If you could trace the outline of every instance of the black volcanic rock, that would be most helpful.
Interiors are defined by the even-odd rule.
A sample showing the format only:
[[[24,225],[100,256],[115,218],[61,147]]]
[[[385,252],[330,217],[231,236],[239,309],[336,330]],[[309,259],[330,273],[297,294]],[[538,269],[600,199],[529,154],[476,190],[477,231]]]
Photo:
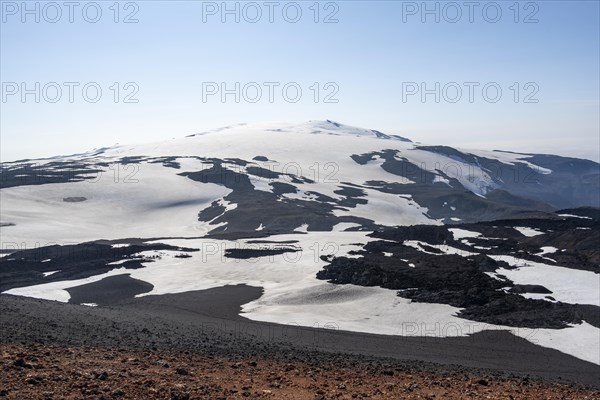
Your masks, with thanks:
[[[277,247],[255,248],[240,248],[226,249],[224,255],[229,258],[240,259],[250,259],[260,257],[264,257],[277,255],[287,253],[291,253],[300,251],[300,248],[282,247]]]
[[[137,295],[150,292],[155,287],[151,284],[134,278],[127,274],[113,276],[107,277],[99,281],[69,288],[65,289],[70,295],[69,303],[78,304],[84,304],[82,303],[101,305],[109,305],[116,304],[123,300],[135,297]]]
[[[398,291],[399,296],[418,302],[448,304],[462,309],[457,316],[476,321],[518,327],[563,329],[570,323],[580,323],[584,320],[595,326],[600,325],[600,307],[589,305],[575,305],[549,301],[529,299],[520,295],[525,293],[552,294],[547,288],[533,283],[528,285],[517,285],[503,276],[495,273],[499,268],[512,269],[517,268],[502,261],[497,261],[487,255],[518,254],[518,258],[552,264],[554,262],[537,254],[543,246],[561,246],[563,251],[546,255],[561,260],[562,267],[600,272],[596,263],[599,228],[598,222],[577,218],[568,221],[554,217],[541,219],[507,220],[482,223],[457,225],[457,227],[482,234],[481,236],[457,240],[447,226],[416,225],[375,232],[369,236],[379,239],[368,243],[358,252],[359,258],[336,257],[332,259],[323,259],[330,263],[317,273],[317,278],[337,284],[353,284],[363,286],[377,286]],[[515,240],[515,226],[536,227],[542,234]],[[465,252],[461,254],[446,254],[443,250],[446,245]],[[405,245],[406,240],[416,241],[420,249]],[[582,231],[578,225],[584,225],[588,228]]]
[[[132,239],[127,246],[114,247],[115,242],[103,241],[88,242],[75,245],[53,245],[13,252],[7,256],[0,258],[0,292],[15,288],[57,281],[82,279],[108,272],[116,267],[110,264],[116,261],[122,262],[119,266],[129,269],[143,268],[142,262],[152,262],[153,258],[135,256],[136,253],[154,250],[169,250],[185,252],[199,251],[195,249],[173,246],[160,243],[145,243],[144,241]],[[55,272],[51,275],[44,276],[48,272]],[[118,245],[127,241],[120,240]]]
[[[539,285],[523,285],[517,284],[512,287],[508,292],[520,294],[526,293],[547,294],[551,294],[552,292],[543,286]]]

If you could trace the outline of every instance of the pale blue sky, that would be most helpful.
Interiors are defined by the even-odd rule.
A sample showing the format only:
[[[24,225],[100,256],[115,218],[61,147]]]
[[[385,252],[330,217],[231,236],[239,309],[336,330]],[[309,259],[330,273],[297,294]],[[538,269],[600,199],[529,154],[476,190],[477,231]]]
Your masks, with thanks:
[[[303,13],[299,23],[285,22],[280,9],[289,2],[281,1],[270,24],[265,6],[259,23],[234,22],[232,16],[223,24],[219,15],[202,16],[208,2],[192,1],[136,1],[138,24],[113,23],[112,1],[99,2],[103,14],[96,24],[84,21],[81,9],[75,9],[73,24],[68,22],[67,8],[56,24],[43,20],[55,16],[50,8],[37,24],[29,14],[23,24],[20,11],[10,7],[21,2],[2,2],[0,71],[4,97],[1,104],[1,153],[2,161],[74,153],[119,143],[142,142],[182,136],[235,123],[271,120],[297,122],[315,119],[331,119],[350,124],[403,135],[420,142],[478,148],[555,153],[594,159],[599,159],[599,69],[599,1],[536,1],[538,23],[523,23],[524,17],[536,9],[527,2],[519,2],[519,23],[514,23],[513,1],[499,2],[503,13],[497,24],[485,21],[481,8],[475,9],[473,24],[465,13],[458,23],[434,22],[432,15],[423,23],[420,15],[404,15],[411,2],[391,1],[336,1],[338,23],[314,23],[312,1],[300,2]],[[235,104],[231,95],[224,104],[217,95],[202,102],[202,82],[241,82],[297,82],[304,91],[299,103],[287,103],[276,88],[275,101],[269,104],[265,87],[262,100],[254,104],[244,101]],[[504,92],[498,103],[486,102],[477,88],[473,104],[468,101],[466,86],[458,103],[434,102],[431,94],[423,104],[418,95],[402,100],[403,82],[433,83],[496,82]],[[78,86],[73,103],[69,102],[65,85],[59,102],[35,101],[31,94],[23,104],[19,95],[6,95],[7,85],[13,82],[33,88],[35,83],[97,82],[104,92],[98,103],[86,103]],[[110,86],[117,81],[121,86],[130,81],[139,86],[138,103],[114,103]],[[313,102],[312,83],[336,82],[338,103]],[[536,83],[538,103],[523,103],[526,82]],[[520,101],[515,104],[510,87],[516,82],[521,83]],[[320,18],[335,9],[322,1]],[[120,20],[135,8],[123,9],[127,2],[120,2]]]

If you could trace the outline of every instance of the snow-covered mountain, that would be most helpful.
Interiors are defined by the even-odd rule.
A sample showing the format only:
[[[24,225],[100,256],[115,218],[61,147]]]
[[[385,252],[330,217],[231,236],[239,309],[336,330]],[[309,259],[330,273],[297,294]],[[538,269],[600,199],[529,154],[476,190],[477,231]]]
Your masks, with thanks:
[[[600,206],[600,164],[591,161],[557,156],[460,149],[419,144],[400,136],[323,121],[293,125],[280,123],[237,125],[161,142],[135,145],[118,145],[76,155],[1,164],[0,214],[2,253],[0,260],[0,292],[85,304],[107,304],[128,297],[182,292],[238,283],[264,287],[264,296],[244,306],[245,317],[258,320],[312,326],[333,323],[340,329],[387,334],[428,334],[465,336],[486,329],[517,329],[516,335],[596,363],[600,360],[585,349],[598,345],[598,322],[589,318],[598,307],[598,257],[584,239],[598,234],[599,217],[559,209]],[[436,260],[470,271],[450,296],[410,287],[410,296],[396,290],[407,290],[405,279],[422,286],[437,275]],[[551,307],[552,324],[541,324],[514,313]],[[492,311],[471,308],[489,300],[495,302]],[[476,299],[455,294],[475,289]],[[479,227],[476,222],[503,220]],[[428,225],[411,231],[401,227]],[[372,266],[385,265],[384,274]],[[494,312],[504,312],[504,317],[495,319]]]
[[[468,222],[520,216],[526,213],[581,206],[599,206],[599,164],[590,161],[555,156],[520,154],[497,151],[474,151],[416,144],[405,138],[327,121],[318,121],[298,125],[278,124],[237,125],[168,141],[137,145],[119,145],[79,155],[2,164],[2,224],[15,224],[5,232],[7,240],[26,243],[162,236],[196,236],[209,233],[246,236],[250,233],[289,233],[298,229],[311,231],[352,230],[375,230],[383,226]]]

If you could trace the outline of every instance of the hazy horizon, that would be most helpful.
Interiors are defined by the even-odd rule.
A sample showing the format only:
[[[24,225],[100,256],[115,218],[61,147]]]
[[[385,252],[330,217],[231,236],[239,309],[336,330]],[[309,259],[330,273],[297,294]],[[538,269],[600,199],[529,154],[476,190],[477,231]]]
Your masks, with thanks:
[[[228,125],[208,127],[208,128],[173,136],[166,136],[162,138],[156,138],[146,141],[121,141],[109,144],[107,143],[97,145],[91,148],[83,149],[72,153],[50,154],[41,154],[37,156],[9,159],[2,159],[2,162],[14,162],[39,159],[48,159],[58,157],[63,157],[92,152],[103,148],[107,148],[124,145],[132,145],[145,143],[164,142],[171,140],[182,139],[187,136],[199,133],[217,130],[230,126],[242,125],[287,123],[289,121],[256,121],[251,123],[243,122],[236,122]],[[328,119],[335,122],[359,128],[371,129],[380,131],[386,134],[402,136],[417,144],[432,145],[441,145],[458,148],[466,150],[484,150],[505,152],[527,154],[549,154],[567,157],[577,158],[600,162],[600,158],[595,159],[566,154],[562,154],[559,152],[545,152],[537,150],[528,151],[523,149],[518,150],[507,148],[500,148],[492,146],[473,146],[468,143],[461,144],[437,142],[436,143],[424,142],[413,136],[408,135],[402,131],[389,131],[371,127],[350,125],[342,121]],[[300,124],[316,120],[310,120],[308,121],[297,121],[293,124]]]
[[[474,2],[472,10],[461,2],[277,2],[273,10],[261,2],[178,2],[146,1],[110,3],[83,2],[71,11],[60,3],[3,1],[0,43],[2,92],[0,128],[1,161],[78,153],[114,144],[148,142],[178,137],[241,122],[331,120],[408,137],[418,142],[478,149],[555,154],[600,161],[600,44],[599,3],[586,1],[521,2],[517,3]]]

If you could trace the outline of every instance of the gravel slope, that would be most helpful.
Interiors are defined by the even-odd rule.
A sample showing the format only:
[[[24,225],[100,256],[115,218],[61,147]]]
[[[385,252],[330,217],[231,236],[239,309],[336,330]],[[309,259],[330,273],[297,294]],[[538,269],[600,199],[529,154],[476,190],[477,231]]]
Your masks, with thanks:
[[[178,352],[185,351],[222,357],[237,358],[260,357],[286,362],[292,360],[323,362],[334,362],[347,366],[364,364],[433,372],[448,371],[462,371],[499,376],[518,375],[558,382],[567,382],[600,388],[600,367],[550,349],[539,347],[505,332],[483,332],[466,338],[398,337],[298,327],[251,321],[239,316],[241,305],[259,297],[262,292],[260,288],[238,285],[201,291],[159,296],[148,296],[122,302],[111,307],[90,307],[5,295],[0,295],[0,344],[39,343],[62,346],[93,346]]]

